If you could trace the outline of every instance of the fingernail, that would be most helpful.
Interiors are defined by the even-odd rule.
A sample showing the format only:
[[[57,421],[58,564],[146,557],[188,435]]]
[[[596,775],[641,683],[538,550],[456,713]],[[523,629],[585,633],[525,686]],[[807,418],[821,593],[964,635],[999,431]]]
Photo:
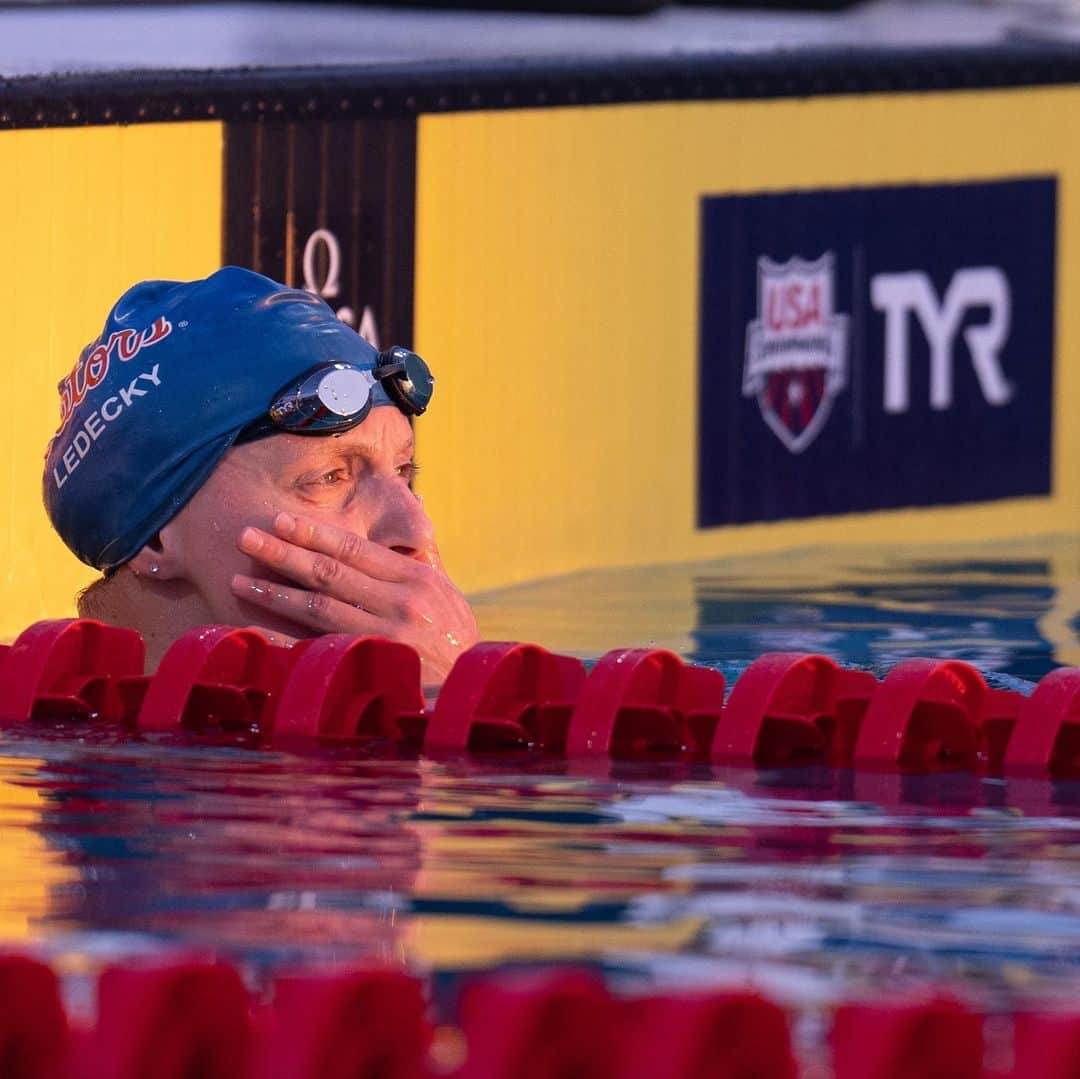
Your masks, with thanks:
[[[240,546],[247,551],[258,551],[263,547],[264,543],[263,537],[259,531],[250,527],[245,527],[240,534]]]
[[[286,536],[292,535],[296,528],[297,524],[295,517],[290,514],[285,512],[280,512],[275,519],[275,527],[279,534]]]
[[[257,580],[242,574],[235,574],[232,579],[232,587],[235,591],[253,593],[260,595],[267,595],[267,589],[261,586]]]

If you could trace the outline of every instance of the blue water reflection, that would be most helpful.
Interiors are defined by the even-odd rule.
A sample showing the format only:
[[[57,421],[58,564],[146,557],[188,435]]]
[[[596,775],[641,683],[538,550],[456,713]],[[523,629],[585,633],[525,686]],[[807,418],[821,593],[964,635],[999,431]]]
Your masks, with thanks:
[[[1050,563],[1043,561],[1013,564],[914,562],[904,567],[854,567],[859,576],[850,580],[827,579],[818,584],[758,583],[707,575],[694,578],[699,607],[695,660],[720,665],[727,659],[733,636],[745,636],[753,651],[814,650],[882,674],[898,662],[919,654],[966,660],[987,672],[998,672],[1034,682],[1054,666],[1053,643],[1040,634],[1039,622],[1056,596]]]
[[[917,549],[846,548],[789,552],[690,565],[597,571],[503,592],[480,602],[482,628],[498,639],[535,639],[550,646],[595,656],[613,646],[654,644],[675,650],[687,658],[735,673],[763,651],[816,651],[881,674],[901,660],[924,654],[966,660],[984,670],[1032,682],[1060,663],[1080,663],[1080,540],[1071,536],[1017,543]]]

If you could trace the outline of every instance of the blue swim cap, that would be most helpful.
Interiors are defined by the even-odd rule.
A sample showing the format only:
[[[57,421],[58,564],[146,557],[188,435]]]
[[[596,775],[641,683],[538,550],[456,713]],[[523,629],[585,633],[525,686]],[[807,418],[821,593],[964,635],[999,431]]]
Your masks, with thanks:
[[[100,337],[84,349],[75,368],[60,384],[61,426],[47,448],[43,481],[45,506],[53,524],[68,547],[83,561],[105,572],[128,561],[179,511],[207,479],[243,428],[266,414],[272,396],[287,383],[320,364],[335,362],[372,371],[379,354],[315,295],[284,286],[248,270],[227,266],[204,280],[191,282],[145,281],[128,290],[111,311]],[[373,404],[391,404],[380,383],[374,384]]]

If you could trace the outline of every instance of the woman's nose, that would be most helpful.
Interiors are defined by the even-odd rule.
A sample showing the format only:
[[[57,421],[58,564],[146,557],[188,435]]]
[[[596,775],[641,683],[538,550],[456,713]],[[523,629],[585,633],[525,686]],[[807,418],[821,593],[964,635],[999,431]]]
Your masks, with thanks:
[[[368,538],[408,557],[429,563],[435,547],[434,527],[419,498],[398,478],[377,481],[370,493]]]

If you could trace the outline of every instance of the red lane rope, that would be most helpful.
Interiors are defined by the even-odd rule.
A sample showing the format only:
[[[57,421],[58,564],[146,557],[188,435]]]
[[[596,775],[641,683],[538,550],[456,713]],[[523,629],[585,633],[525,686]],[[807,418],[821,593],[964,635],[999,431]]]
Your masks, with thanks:
[[[98,979],[96,1019],[86,1028],[68,1022],[58,980],[49,966],[28,957],[0,954],[0,989],[6,1002],[0,1021],[0,1059],[5,1079],[434,1079],[790,1079],[801,1073],[788,1010],[754,990],[735,987],[641,996],[614,995],[590,972],[569,968],[481,975],[466,982],[457,1001],[459,1027],[437,1026],[422,980],[390,968],[283,974],[258,998],[248,993],[237,971],[226,964],[195,960],[110,967]],[[1052,1010],[994,1013],[993,1037],[984,1039],[984,1016],[976,1007],[940,989],[873,1003],[842,1003],[826,1019],[824,1053],[803,1074],[830,1074],[836,1079],[1067,1079],[1080,1072],[1080,1012]]]
[[[1061,668],[1045,676],[1032,695],[990,688],[975,667],[957,660],[910,659],[895,666],[881,682],[868,672],[845,669],[821,654],[771,653],[758,658],[738,677],[726,701],[724,676],[659,649],[620,649],[603,656],[588,673],[580,660],[555,654],[535,644],[482,643],[460,656],[432,709],[424,707],[419,658],[410,647],[389,640],[330,635],[284,650],[254,631],[220,626],[199,627],[175,641],[152,676],[142,674],[144,649],[140,635],[86,619],[35,623],[0,653],[0,727],[63,716],[120,724],[136,732],[255,731],[266,745],[298,739],[384,740],[429,754],[537,751],[577,760],[671,760],[774,768],[802,764],[909,773],[950,771],[1080,778],[1080,669]]]

